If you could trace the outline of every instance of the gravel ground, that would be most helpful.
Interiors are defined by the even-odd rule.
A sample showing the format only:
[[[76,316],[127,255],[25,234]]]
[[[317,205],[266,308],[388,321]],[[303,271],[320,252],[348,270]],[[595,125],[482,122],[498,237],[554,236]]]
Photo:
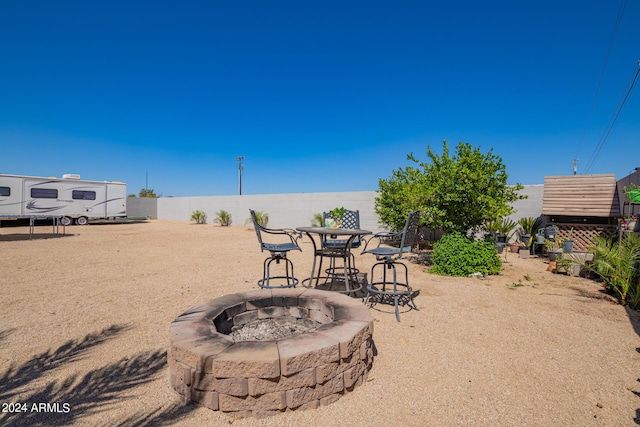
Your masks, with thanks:
[[[503,274],[485,280],[433,276],[419,263],[410,263],[410,281],[419,294],[415,300],[420,311],[403,309],[398,324],[390,306],[378,305],[370,309],[375,325],[374,340],[377,353],[366,383],[329,405],[313,410],[291,411],[260,419],[243,419],[194,405],[183,406],[167,382],[166,353],[170,321],[195,304],[223,295],[256,289],[263,261],[253,229],[155,220],[142,223],[67,227],[65,236],[50,235],[50,227],[37,227],[33,240],[28,240],[28,228],[0,228],[0,405],[0,425],[146,425],[333,426],[337,425],[472,426],[626,426],[640,423],[640,315],[613,302],[593,280],[549,273],[543,258],[522,259],[508,252]],[[291,254],[298,276],[307,276],[311,266],[311,244],[305,239],[302,252]],[[365,272],[373,261],[371,255],[356,256],[357,265]]]

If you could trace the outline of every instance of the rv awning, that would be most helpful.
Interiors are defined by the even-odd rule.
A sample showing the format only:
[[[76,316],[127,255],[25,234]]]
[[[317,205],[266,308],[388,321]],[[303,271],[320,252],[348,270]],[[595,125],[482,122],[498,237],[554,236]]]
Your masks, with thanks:
[[[591,175],[548,176],[544,179],[543,202],[542,214],[547,215],[610,217],[616,217],[620,216],[618,196],[616,189],[616,180],[614,174],[599,174]]]

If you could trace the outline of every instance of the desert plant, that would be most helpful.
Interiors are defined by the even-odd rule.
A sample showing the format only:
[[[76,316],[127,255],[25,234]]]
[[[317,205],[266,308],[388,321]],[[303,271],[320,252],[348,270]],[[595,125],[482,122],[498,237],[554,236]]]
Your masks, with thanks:
[[[269,216],[266,212],[259,211],[255,211],[255,213],[256,219],[259,225],[266,228],[267,224],[268,224]],[[251,218],[248,218],[245,222],[245,224],[252,224],[252,221],[253,222]]]
[[[232,222],[232,217],[230,213],[224,210],[221,210],[216,213],[216,217],[213,222],[220,224],[222,226],[230,226]]]
[[[502,264],[493,243],[489,241],[475,241],[458,232],[453,232],[445,235],[438,242],[434,244],[434,250],[432,260],[433,265],[431,272],[436,274],[452,276],[467,276],[474,273],[480,273],[484,275],[498,274],[502,268]]]
[[[320,213],[315,213],[311,221],[311,226],[314,227],[320,227],[324,226],[324,224],[323,215]]]
[[[640,302],[640,286],[639,282],[640,276],[640,238],[633,235],[629,235],[617,240],[610,238],[598,237],[594,238],[595,246],[588,248],[594,255],[593,262],[587,268],[599,275],[603,282],[606,290],[617,296],[621,304],[625,305],[630,301],[626,300],[629,295],[632,307],[636,308]]]
[[[546,237],[544,241],[545,243],[545,248],[547,252],[550,252],[558,249],[558,245],[556,241],[557,240],[546,239]]]
[[[191,216],[191,220],[196,222],[196,224],[205,224],[207,219],[207,216],[205,212],[198,210],[194,210],[196,211],[193,211]]]
[[[522,231],[524,235],[534,236],[540,228],[544,225],[544,221],[542,217],[536,217],[538,218],[530,217],[523,217],[518,220],[518,224],[522,227]],[[521,240],[523,240],[521,236]]]
[[[518,223],[513,220],[509,218],[501,218],[496,220],[485,222],[484,229],[492,235],[496,233],[500,235],[506,236],[505,243],[510,241],[514,234],[518,225]]]

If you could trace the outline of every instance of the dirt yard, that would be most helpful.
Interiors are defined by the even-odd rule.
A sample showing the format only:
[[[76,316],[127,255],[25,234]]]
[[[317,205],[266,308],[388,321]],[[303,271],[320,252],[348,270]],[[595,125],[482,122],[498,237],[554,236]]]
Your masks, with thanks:
[[[66,227],[66,236],[51,235],[51,227],[37,227],[33,239],[28,240],[28,228],[0,227],[0,426],[35,425],[146,425],[333,426],[337,425],[472,426],[619,426],[640,424],[640,315],[617,304],[593,280],[550,273],[544,258],[521,259],[507,252],[503,274],[484,279],[432,276],[424,265],[410,262],[410,281],[419,294],[415,300],[420,311],[403,308],[399,324],[391,306],[377,305],[370,309],[374,322],[374,342],[377,353],[366,383],[331,404],[317,409],[283,412],[267,418],[245,419],[194,405],[183,406],[167,380],[166,356],[169,324],[181,313],[201,302],[227,294],[255,289],[264,258],[253,230],[242,226],[224,227],[157,220],[139,223]],[[291,254],[299,278],[310,274],[312,252],[309,240],[302,240],[303,251]],[[373,262],[371,255],[356,255],[359,269],[366,272]]]

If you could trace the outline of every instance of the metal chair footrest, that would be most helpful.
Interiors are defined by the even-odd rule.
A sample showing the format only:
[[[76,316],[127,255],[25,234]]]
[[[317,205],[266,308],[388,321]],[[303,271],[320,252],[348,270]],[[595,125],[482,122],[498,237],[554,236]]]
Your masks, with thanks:
[[[297,278],[288,276],[272,276],[268,278],[260,279],[257,283],[260,288],[266,289],[285,288],[289,288],[294,287],[299,284],[299,280]],[[274,281],[275,280],[277,281],[282,280],[286,280],[286,283],[279,285],[274,285],[269,282]]]

